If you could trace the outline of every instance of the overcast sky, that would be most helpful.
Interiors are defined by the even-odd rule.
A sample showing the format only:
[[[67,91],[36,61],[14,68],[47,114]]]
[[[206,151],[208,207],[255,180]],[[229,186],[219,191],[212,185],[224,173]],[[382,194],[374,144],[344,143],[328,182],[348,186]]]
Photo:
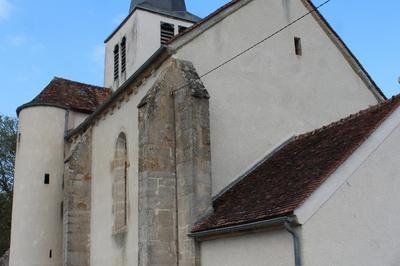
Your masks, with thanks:
[[[130,0],[0,0],[0,113],[15,116],[15,109],[20,105],[29,101],[43,89],[54,76],[58,76],[102,86],[103,80],[103,41],[127,14]],[[387,96],[400,93],[400,86],[397,82],[400,72],[400,0],[394,0],[333,0],[321,10],[321,11],[368,71]],[[186,0],[188,8],[191,12],[203,17],[228,1],[224,0]],[[316,5],[324,0],[315,0]]]

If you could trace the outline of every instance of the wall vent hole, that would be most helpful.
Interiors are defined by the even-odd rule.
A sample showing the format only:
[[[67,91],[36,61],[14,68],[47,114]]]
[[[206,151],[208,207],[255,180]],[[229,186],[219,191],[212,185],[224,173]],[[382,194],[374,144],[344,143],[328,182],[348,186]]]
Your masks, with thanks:
[[[44,176],[44,184],[50,184],[50,174],[47,174],[47,172]]]
[[[301,38],[297,37],[295,37],[294,40],[295,47],[295,51],[296,55],[301,56],[303,54],[302,47]]]

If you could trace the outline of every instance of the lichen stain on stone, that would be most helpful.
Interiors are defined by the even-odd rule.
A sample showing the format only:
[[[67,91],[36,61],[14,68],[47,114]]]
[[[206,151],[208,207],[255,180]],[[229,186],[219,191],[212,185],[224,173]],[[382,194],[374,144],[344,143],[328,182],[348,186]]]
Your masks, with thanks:
[[[77,204],[77,208],[80,209],[86,209],[87,207],[88,206],[84,203],[81,202]]]

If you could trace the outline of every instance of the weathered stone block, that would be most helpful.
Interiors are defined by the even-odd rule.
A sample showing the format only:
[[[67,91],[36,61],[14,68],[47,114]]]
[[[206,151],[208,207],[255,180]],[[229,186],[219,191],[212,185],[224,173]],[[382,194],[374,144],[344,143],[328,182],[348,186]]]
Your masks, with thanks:
[[[64,181],[65,185],[64,192],[64,208],[63,212],[64,226],[64,256],[63,265],[68,266],[89,266],[90,256],[90,222],[91,200],[91,183],[92,133],[90,129],[74,143],[71,147],[68,158],[65,164],[65,168]]]

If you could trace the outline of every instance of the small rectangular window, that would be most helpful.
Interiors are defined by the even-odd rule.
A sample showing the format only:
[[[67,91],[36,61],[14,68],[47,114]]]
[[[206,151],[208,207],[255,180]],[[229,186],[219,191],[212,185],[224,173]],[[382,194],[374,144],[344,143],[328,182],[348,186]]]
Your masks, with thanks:
[[[50,184],[50,174],[47,174],[47,172],[44,176],[44,184]]]
[[[49,258],[52,258],[52,250],[50,248],[49,254]]]
[[[301,56],[303,52],[302,53],[302,49],[301,38],[297,37],[295,37],[294,40],[295,47],[295,51],[296,55]]]
[[[180,33],[184,32],[187,28],[188,27],[180,26],[179,25],[178,32]]]
[[[161,23],[161,44],[163,45],[167,43],[170,39],[174,37],[174,26],[173,24],[165,23]]]

